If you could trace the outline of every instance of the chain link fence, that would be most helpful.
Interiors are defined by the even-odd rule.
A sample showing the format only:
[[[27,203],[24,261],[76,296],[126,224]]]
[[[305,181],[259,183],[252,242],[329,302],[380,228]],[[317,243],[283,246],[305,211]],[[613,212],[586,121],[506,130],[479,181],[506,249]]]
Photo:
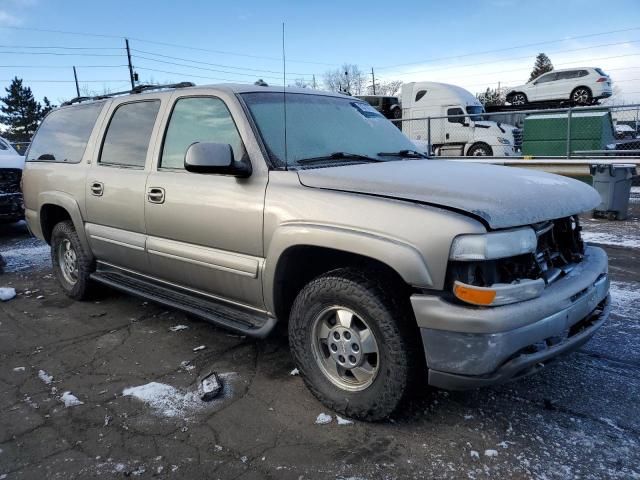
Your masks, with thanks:
[[[640,104],[629,105],[520,110],[493,108],[500,111],[484,112],[480,106],[467,107],[465,112],[462,107],[445,108],[448,115],[407,118],[410,109],[404,109],[404,119],[392,120],[420,149],[432,156],[451,157],[483,156],[505,158],[567,158],[571,159],[603,157],[640,157]]]

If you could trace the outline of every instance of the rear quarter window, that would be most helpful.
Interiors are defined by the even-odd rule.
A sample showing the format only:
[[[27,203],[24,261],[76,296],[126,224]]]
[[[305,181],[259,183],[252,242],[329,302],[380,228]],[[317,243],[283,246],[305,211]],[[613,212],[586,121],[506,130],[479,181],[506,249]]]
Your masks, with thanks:
[[[88,141],[104,102],[89,104],[63,108],[53,111],[44,119],[35,136],[27,154],[26,161],[43,161],[73,163],[78,163],[82,160]]]

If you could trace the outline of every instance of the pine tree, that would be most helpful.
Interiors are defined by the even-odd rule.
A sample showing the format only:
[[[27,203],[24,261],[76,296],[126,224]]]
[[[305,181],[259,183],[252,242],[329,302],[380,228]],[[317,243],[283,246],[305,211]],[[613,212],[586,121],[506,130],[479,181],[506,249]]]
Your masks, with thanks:
[[[51,104],[50,100],[45,96],[43,99],[43,104],[41,108],[40,116],[41,116],[40,120],[44,119],[45,116],[52,110],[56,108],[56,105]]]
[[[42,106],[36,101],[30,88],[23,86],[22,79],[15,77],[9,87],[5,88],[7,95],[0,98],[0,100],[3,104],[0,108],[0,123],[7,127],[3,134],[9,141],[22,142],[26,142],[30,141],[38,126],[42,118]],[[47,99],[47,108],[53,108]]]
[[[530,76],[529,81],[530,81],[545,73],[553,70],[553,66],[550,59],[547,55],[543,53],[539,53],[536,57],[535,64]]]

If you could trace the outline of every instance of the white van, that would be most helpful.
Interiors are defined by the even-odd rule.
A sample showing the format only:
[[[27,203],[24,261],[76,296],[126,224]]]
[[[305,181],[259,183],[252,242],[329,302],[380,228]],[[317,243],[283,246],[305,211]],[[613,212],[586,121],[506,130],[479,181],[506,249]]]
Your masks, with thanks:
[[[491,121],[484,120],[484,108],[477,98],[465,89],[454,85],[434,82],[411,82],[403,84],[401,94],[403,119],[414,119],[432,117],[429,123],[425,120],[407,121],[402,122],[402,131],[420,148],[428,149],[429,142],[433,154],[451,156],[516,156],[516,138],[520,138],[521,131],[513,126]]]

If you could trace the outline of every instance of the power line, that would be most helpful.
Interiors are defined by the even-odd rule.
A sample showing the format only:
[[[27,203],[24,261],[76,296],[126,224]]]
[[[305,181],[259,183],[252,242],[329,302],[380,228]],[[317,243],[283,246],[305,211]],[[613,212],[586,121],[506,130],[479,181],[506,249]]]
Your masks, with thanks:
[[[26,83],[75,83],[75,80],[58,80],[48,79],[50,80],[38,79],[34,80],[28,79],[21,79]],[[109,80],[85,80],[79,82],[81,83],[128,83],[128,80],[119,80],[111,79]],[[0,80],[0,82],[11,82],[14,80],[12,79],[8,80]]]
[[[535,46],[539,46],[579,39],[612,34],[617,33],[621,33],[640,30],[640,27],[633,27],[631,28],[595,33],[569,37],[561,39],[526,44],[498,49],[476,52],[455,56],[450,56],[437,58],[433,58],[421,61],[377,67],[375,68],[379,70],[403,66],[413,65],[457,58],[463,58],[471,56],[482,55],[507,51]]]
[[[245,67],[239,67],[228,65],[212,63],[196,60],[179,57],[170,56],[162,54],[140,50],[133,48],[132,49],[133,52],[156,56],[169,59],[185,61],[200,64],[219,67],[234,69],[257,72],[260,73],[264,72],[269,73],[273,73],[280,74],[281,71],[274,70],[256,69]],[[289,72],[290,74],[307,76],[311,76],[314,74],[312,73]]]
[[[71,65],[66,66],[56,65],[0,65],[0,68],[45,68],[49,69],[54,68],[64,69],[68,69],[74,67]],[[122,65],[74,65],[78,68],[122,68],[128,65],[124,64]]]
[[[54,52],[31,52],[9,51],[0,51],[0,54],[8,54],[31,55],[42,55],[65,56],[84,56],[93,57],[91,56],[100,57],[121,57],[123,54],[115,54],[85,53],[76,53]]]
[[[143,70],[174,75],[182,77],[188,77],[219,81],[229,82],[236,83],[242,83],[246,82],[246,79],[241,80],[235,79],[222,78],[210,77],[198,75],[169,71],[162,70],[143,67],[136,67],[137,70]]]
[[[35,46],[13,45],[0,45],[0,48],[7,48],[30,49],[51,49],[74,50],[124,50],[123,48],[115,47],[87,47],[65,46]]]
[[[208,68],[167,61],[161,60],[145,57],[138,55],[134,55],[134,58],[140,59],[178,66],[195,69],[215,72],[222,73],[232,74],[244,76],[254,77],[258,76],[257,74],[253,74],[238,72],[233,72]],[[266,78],[278,79],[282,77],[262,75],[259,76]]]
[[[107,38],[119,38],[117,39],[128,38],[140,42],[185,49],[197,51],[201,51],[219,54],[245,57],[271,60],[280,62],[281,58],[275,57],[265,56],[218,50],[209,49],[169,43],[142,39],[140,38],[124,35],[117,35],[67,31],[50,29],[44,29],[27,27],[9,26],[0,26],[0,28],[27,31],[36,31],[40,32],[83,36]],[[288,60],[289,63],[300,63],[321,65],[328,66],[335,66],[335,64],[297,60]]]

